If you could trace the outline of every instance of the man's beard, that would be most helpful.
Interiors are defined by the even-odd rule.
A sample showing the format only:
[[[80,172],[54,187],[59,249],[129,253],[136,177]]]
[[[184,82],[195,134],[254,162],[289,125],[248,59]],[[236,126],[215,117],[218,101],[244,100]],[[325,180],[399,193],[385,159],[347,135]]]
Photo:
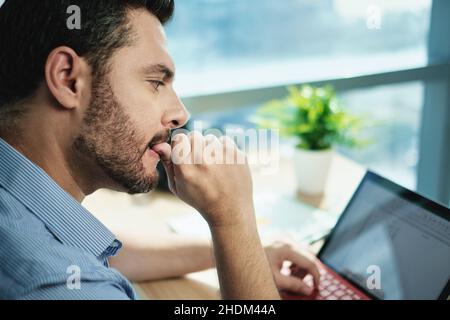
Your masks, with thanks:
[[[138,134],[133,123],[115,97],[111,85],[104,77],[100,77],[93,82],[91,101],[83,121],[81,132],[75,139],[73,146],[78,153],[93,159],[102,170],[107,175],[130,194],[147,193],[156,187],[159,178],[157,170],[150,174],[146,171],[142,161],[142,157],[146,149],[145,138]],[[169,133],[156,135],[152,141],[162,140]]]

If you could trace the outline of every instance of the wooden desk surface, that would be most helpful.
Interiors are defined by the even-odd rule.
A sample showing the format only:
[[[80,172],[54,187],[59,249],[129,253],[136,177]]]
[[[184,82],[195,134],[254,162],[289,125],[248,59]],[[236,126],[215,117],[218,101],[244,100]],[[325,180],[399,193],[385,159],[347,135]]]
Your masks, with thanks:
[[[101,190],[84,200],[83,205],[101,220],[108,227],[115,232],[126,229],[138,232],[150,232],[154,230],[168,229],[167,221],[175,217],[198,214],[195,210],[170,194],[155,191],[148,195],[131,196],[106,190]],[[176,300],[180,299],[193,300],[208,300],[219,299],[218,281],[215,269],[190,274],[182,278],[162,280],[135,284],[135,288],[142,299],[153,299]],[[314,197],[298,194],[296,195],[301,201],[325,210],[338,213],[342,211],[365,173],[365,168],[339,155],[335,155],[324,196]],[[255,194],[265,192],[295,193],[295,177],[292,162],[288,159],[281,159],[278,171],[270,175],[262,174],[258,168],[252,167]],[[317,246],[312,251],[318,251]]]

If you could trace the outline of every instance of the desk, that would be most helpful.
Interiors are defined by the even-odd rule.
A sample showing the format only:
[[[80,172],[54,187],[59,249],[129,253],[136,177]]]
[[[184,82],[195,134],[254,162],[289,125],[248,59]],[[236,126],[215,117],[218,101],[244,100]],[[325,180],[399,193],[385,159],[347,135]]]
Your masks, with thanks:
[[[107,227],[116,232],[125,229],[131,229],[137,232],[150,232],[154,230],[168,229],[166,222],[170,219],[187,215],[198,214],[194,209],[188,206],[171,194],[156,191],[148,195],[131,196],[106,190],[101,190],[84,200],[83,205],[101,220]],[[214,269],[187,275],[182,278],[147,282],[135,284],[136,291],[143,298],[176,300],[180,299],[193,300],[204,300],[219,299],[218,282],[217,275]],[[314,197],[298,194],[299,199],[315,207],[334,212],[342,212],[345,206],[365,173],[365,168],[339,155],[335,155],[332,165],[325,193],[321,196]],[[262,174],[256,167],[252,167],[253,180],[255,193],[262,192],[295,192],[295,176],[291,159],[281,158],[278,172],[268,175]],[[316,246],[312,251],[316,251],[320,248]]]

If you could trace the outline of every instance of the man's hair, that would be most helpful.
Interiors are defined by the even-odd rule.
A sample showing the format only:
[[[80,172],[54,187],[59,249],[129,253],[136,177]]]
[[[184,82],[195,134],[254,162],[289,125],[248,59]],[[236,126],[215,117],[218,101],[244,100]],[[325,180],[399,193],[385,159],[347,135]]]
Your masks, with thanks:
[[[15,104],[33,95],[43,80],[46,61],[48,56],[53,49],[59,46],[67,46],[73,49],[79,56],[84,57],[92,68],[94,75],[104,72],[113,53],[118,49],[132,43],[132,33],[127,16],[128,10],[143,8],[156,16],[163,25],[172,17],[174,10],[174,0],[7,0],[0,9],[0,114],[3,106]],[[68,13],[68,8],[73,5],[79,6],[80,10],[81,29],[72,29],[67,27],[67,22],[73,12]]]

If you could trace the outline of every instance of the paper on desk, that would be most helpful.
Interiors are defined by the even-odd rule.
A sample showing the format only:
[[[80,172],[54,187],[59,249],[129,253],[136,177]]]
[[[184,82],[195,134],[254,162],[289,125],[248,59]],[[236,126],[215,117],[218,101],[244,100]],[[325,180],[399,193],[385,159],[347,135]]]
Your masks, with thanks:
[[[328,234],[335,224],[337,220],[337,215],[329,212],[314,208],[301,202],[292,194],[258,193],[254,198],[258,228],[262,239],[279,235],[291,237],[294,241],[309,243],[319,239]],[[168,222],[171,229],[180,234],[189,235],[206,238],[210,237],[209,229],[207,224],[200,215],[190,216],[173,219]]]

